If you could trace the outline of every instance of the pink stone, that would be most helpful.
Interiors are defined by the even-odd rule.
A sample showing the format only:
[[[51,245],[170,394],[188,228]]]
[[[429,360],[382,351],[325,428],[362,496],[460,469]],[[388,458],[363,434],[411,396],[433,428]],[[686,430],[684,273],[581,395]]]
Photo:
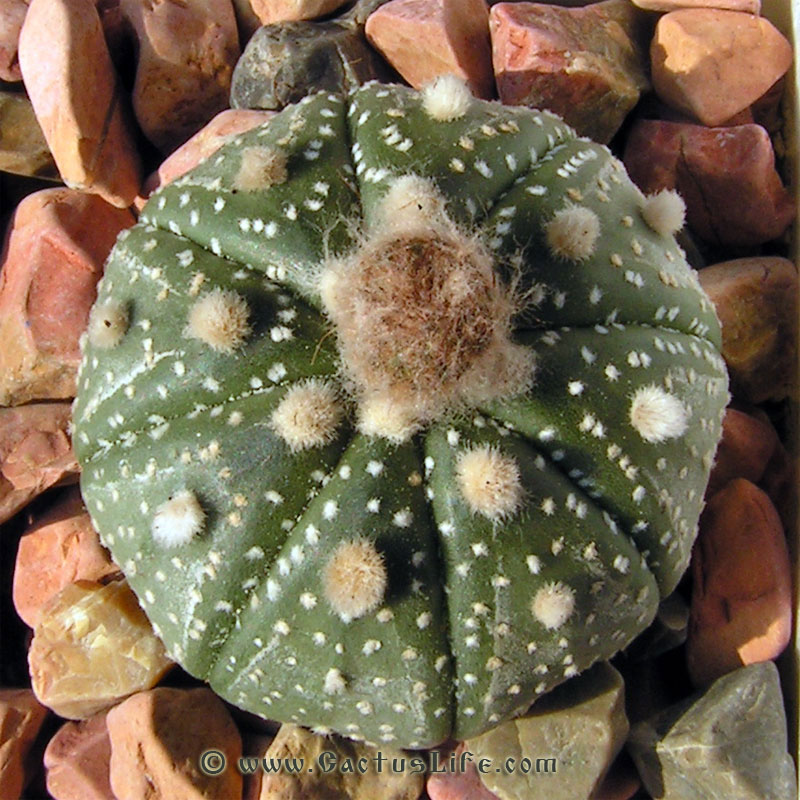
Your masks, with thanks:
[[[758,15],[761,9],[761,0],[631,0],[635,5],[645,10],[660,12],[668,12],[686,8],[707,8],[722,9]]]
[[[461,753],[467,749],[463,742],[458,744],[452,755],[454,759],[455,771],[449,770],[450,754],[444,753],[440,761],[441,765],[447,767],[447,771],[430,774],[427,780],[426,789],[430,800],[498,800],[498,796],[485,787],[479,777],[475,764],[465,760],[465,769],[460,771]]]
[[[22,76],[19,68],[18,55],[18,48],[19,36],[28,6],[28,0],[0,0],[0,80],[11,82],[21,81]]]
[[[365,29],[368,40],[411,85],[418,88],[442,74],[454,74],[466,80],[475,96],[490,99],[495,96],[495,86],[492,72],[488,9],[485,0],[390,0],[368,16]]]
[[[116,800],[145,800],[149,798],[179,798],[183,800],[233,800],[242,796],[242,776],[235,767],[242,752],[241,738],[229,713],[220,699],[207,688],[189,689],[157,688],[134,695],[108,712],[107,725],[111,743],[110,780]],[[228,767],[219,775],[207,775],[200,770],[199,760],[204,751],[212,749],[224,753]]]
[[[245,109],[227,109],[219,113],[199,131],[164,160],[156,171],[145,181],[142,192],[142,202],[156,189],[169,183],[192,169],[234,137],[268,121],[277,112]]]
[[[0,522],[7,520],[47,488],[60,483],[71,483],[77,480],[79,469],[67,433],[71,415],[70,403],[27,404],[18,408],[0,408]]]
[[[796,266],[786,258],[762,256],[724,262],[699,270],[699,281],[713,303],[722,326],[722,353],[727,365],[733,394],[740,400],[756,404],[771,400],[781,400],[795,395],[797,386],[798,278]]]
[[[662,100],[709,126],[719,125],[750,106],[786,73],[792,61],[792,45],[767,19],[750,14],[710,8],[692,8],[670,12],[659,19],[651,46],[652,79],[655,90]]]
[[[625,0],[607,0],[581,8],[564,8],[554,5],[524,2],[500,3],[491,8],[490,22],[494,68],[499,96],[503,103],[547,109],[559,115],[582,135],[586,135],[602,142],[608,142],[638,100],[640,93],[649,87],[646,73],[645,36],[646,16]]]
[[[65,586],[79,580],[97,581],[118,571],[109,554],[102,546],[81,499],[78,487],[70,490],[31,526],[20,539],[15,565],[12,596],[17,613],[32,629],[37,624],[41,607]]]
[[[123,208],[131,204],[139,189],[139,162],[134,140],[123,111],[124,103],[107,47],[99,17],[92,0],[32,0],[19,38],[19,62],[27,91],[62,178],[70,186],[98,194],[113,205]]]
[[[778,436],[774,428],[769,422],[733,408],[728,408],[725,413],[722,428],[722,437],[717,450],[707,489],[707,496],[711,496],[726,485],[730,480],[740,477],[745,478],[755,484],[759,483],[779,443]]]
[[[5,250],[0,261],[0,352],[0,405],[18,404],[35,400],[71,398],[75,395],[77,367],[80,361],[79,338],[86,327],[90,308],[96,297],[96,284],[102,274],[103,265],[120,231],[134,224],[136,218],[126,209],[116,208],[97,196],[66,188],[53,188],[28,195],[18,206],[13,218]]]
[[[4,800],[17,800],[21,797],[26,781],[25,759],[47,715],[47,709],[38,702],[30,689],[16,689],[2,688],[0,692],[0,797]]]
[[[750,246],[764,243],[781,236],[794,219],[795,205],[775,168],[775,157],[768,131],[758,125],[750,124],[721,128],[713,128],[681,123],[639,119],[632,127],[626,143],[624,161],[630,176],[646,194],[666,188],[677,189],[686,203],[688,225],[698,237],[717,245]]]
[[[262,25],[291,21],[315,19],[332,13],[345,4],[348,0],[249,0],[250,6]]]
[[[717,678],[741,666],[777,658],[791,639],[792,619],[792,585],[788,550],[781,521],[769,497],[760,489],[745,479],[735,479],[710,499],[701,517],[699,533],[692,560],[693,591],[687,646],[687,662],[693,683],[697,686],[705,686]]]
[[[198,0],[192,3],[166,1],[153,3],[148,0],[121,0],[122,13],[134,30],[138,43],[138,61],[133,96],[133,108],[142,131],[162,152],[168,153],[187,140],[220,111],[227,107],[233,69],[240,54],[236,21],[231,0]]]
[[[111,790],[109,775],[109,763],[111,752],[110,740],[106,726],[106,713],[100,713],[84,721],[65,723],[49,742],[44,754],[44,765],[46,769],[46,782],[48,791],[55,800],[116,800]]]

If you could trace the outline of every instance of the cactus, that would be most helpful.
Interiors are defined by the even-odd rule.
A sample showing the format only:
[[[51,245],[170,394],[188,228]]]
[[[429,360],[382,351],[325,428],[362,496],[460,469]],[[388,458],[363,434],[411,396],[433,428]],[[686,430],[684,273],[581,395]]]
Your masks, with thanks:
[[[317,93],[240,137],[150,199],[137,225],[121,236],[108,263],[86,339],[73,425],[85,499],[97,527],[172,657],[229,701],[262,716],[414,749],[475,734],[525,710],[536,697],[626,645],[651,622],[660,598],[671,592],[686,567],[728,394],[718,322],[672,234],[683,220],[677,196],[643,197],[607,148],[581,139],[552,114],[473,100],[460,83],[444,78],[419,93],[402,86],[367,85],[344,97]]]

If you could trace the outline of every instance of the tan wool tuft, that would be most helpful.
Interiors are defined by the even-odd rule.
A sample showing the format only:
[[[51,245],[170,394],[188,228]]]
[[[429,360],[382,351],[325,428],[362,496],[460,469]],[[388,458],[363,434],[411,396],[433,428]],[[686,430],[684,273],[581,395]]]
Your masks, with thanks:
[[[394,178],[389,189],[380,202],[378,210],[379,225],[384,229],[384,235],[390,230],[395,233],[406,232],[429,231],[433,225],[447,227],[447,219],[445,212],[444,199],[432,181],[414,174],[409,174]]]
[[[231,353],[242,344],[251,331],[249,323],[249,310],[246,300],[235,291],[216,288],[200,297],[190,308],[187,325],[183,335],[202,341],[218,352]]]
[[[583,206],[570,205],[557,211],[553,217],[545,226],[545,232],[547,244],[554,256],[573,261],[582,261],[590,257],[594,252],[600,233],[600,221],[594,211]]]
[[[190,541],[202,531],[205,523],[206,516],[195,494],[189,490],[180,491],[159,506],[154,515],[152,522],[151,531],[154,541],[165,547],[174,547],[184,545]]]
[[[324,569],[322,577],[324,594],[331,607],[346,622],[363,616],[376,609],[383,599],[387,587],[388,577],[383,557],[377,550],[373,542],[363,537],[343,542],[334,551]]]
[[[686,207],[684,201],[675,190],[664,189],[646,197],[643,202],[641,212],[645,221],[651,229],[662,236],[666,237],[676,234],[685,224]]]
[[[359,403],[357,424],[358,430],[366,435],[382,437],[399,444],[406,440],[420,428],[420,422],[414,414],[412,408],[390,392],[369,394]]]
[[[89,341],[93,346],[104,349],[109,349],[118,345],[129,327],[129,318],[127,309],[120,301],[109,299],[98,303],[91,309],[87,332]]]
[[[438,76],[421,88],[423,109],[429,117],[437,121],[451,121],[463,117],[471,105],[473,97],[466,81],[462,78],[452,73]]]
[[[324,445],[332,441],[335,437],[337,429],[344,415],[344,411],[334,388],[330,383],[316,378],[311,378],[290,387],[271,415],[272,428],[283,439],[293,452]]]
[[[286,151],[268,147],[248,147],[242,153],[240,168],[232,183],[234,190],[249,191],[265,190],[271,186],[284,183],[288,176]]]
[[[555,630],[564,625],[573,613],[575,608],[575,594],[573,589],[559,581],[547,583],[537,591],[531,604],[531,610],[534,618],[549,630]]]
[[[688,411],[680,399],[653,384],[638,388],[632,397],[628,413],[631,424],[644,440],[651,443],[659,443],[682,436],[687,429],[689,416]]]
[[[456,466],[456,475],[460,491],[472,513],[479,513],[491,520],[496,521],[513,515],[519,508],[523,495],[518,465],[514,458],[489,445],[484,445],[464,451],[459,455]]]

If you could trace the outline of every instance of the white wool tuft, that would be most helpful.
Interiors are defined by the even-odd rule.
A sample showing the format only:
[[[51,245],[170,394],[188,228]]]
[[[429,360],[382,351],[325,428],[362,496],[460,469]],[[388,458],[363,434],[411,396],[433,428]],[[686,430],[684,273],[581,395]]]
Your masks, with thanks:
[[[553,255],[573,261],[582,261],[590,257],[594,252],[600,233],[600,222],[595,212],[588,208],[583,206],[570,205],[557,211],[552,218],[545,226],[546,241]]]
[[[109,299],[96,304],[91,311],[87,332],[89,341],[93,346],[104,349],[111,349],[120,343],[129,326],[129,319],[126,307],[119,300]]]
[[[246,300],[235,291],[216,288],[200,297],[190,308],[184,335],[202,341],[218,352],[231,353],[242,344],[251,331],[248,320],[249,310]]]
[[[331,607],[345,622],[361,617],[377,608],[384,596],[388,581],[387,572],[383,557],[378,551],[372,541],[364,538],[341,542],[333,553],[324,569],[322,577],[324,594]]]
[[[689,414],[681,400],[658,386],[652,384],[638,388],[632,397],[629,412],[629,417],[631,424],[644,440],[651,443],[660,443],[668,439],[680,437],[687,430]]]
[[[290,387],[271,415],[272,428],[288,445],[293,452],[324,445],[333,440],[344,413],[334,387],[329,383],[319,379],[311,378]]]
[[[382,235],[396,234],[401,232],[428,231],[431,227],[446,224],[444,197],[432,181],[413,174],[398,176],[392,182],[389,189],[380,202],[378,218],[382,231]]]
[[[676,234],[685,224],[686,207],[684,201],[675,190],[664,189],[646,197],[643,202],[641,212],[645,221],[651,229],[662,236],[666,237]]]
[[[563,626],[573,613],[575,606],[575,593],[573,589],[559,581],[547,583],[536,592],[531,605],[531,611],[536,619],[549,630],[554,630]]]
[[[159,506],[155,513],[152,521],[151,532],[154,540],[159,544],[165,547],[174,547],[186,544],[203,530],[206,516],[195,494],[189,490],[182,490]]]
[[[346,687],[346,681],[339,669],[332,668],[328,670],[325,676],[323,691],[327,694],[340,694]]]
[[[452,74],[445,74],[437,77],[422,87],[422,102],[425,112],[433,119],[439,121],[450,121],[463,117],[472,103],[473,97],[467,83],[462,77]]]
[[[284,183],[288,178],[287,157],[285,150],[267,147],[250,147],[243,150],[239,170],[233,181],[233,189],[243,191],[254,191],[267,189],[271,186]]]
[[[398,444],[408,440],[421,426],[419,420],[413,413],[413,407],[388,393],[377,392],[366,396],[359,405],[357,426],[359,431],[366,435],[382,437]]]
[[[493,521],[508,517],[518,510],[523,495],[520,479],[519,469],[515,459],[488,445],[483,445],[463,452],[459,455],[456,466],[456,476],[461,493],[470,509],[474,513],[479,513]]]

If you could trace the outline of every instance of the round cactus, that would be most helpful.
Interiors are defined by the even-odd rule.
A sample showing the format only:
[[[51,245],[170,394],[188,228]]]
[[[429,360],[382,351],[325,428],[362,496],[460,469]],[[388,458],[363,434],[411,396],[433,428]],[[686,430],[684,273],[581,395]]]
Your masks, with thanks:
[[[644,198],[606,148],[579,138],[552,114],[473,100],[459,83],[443,79],[420,93],[398,86],[367,85],[345,97],[318,93],[233,141],[187,175],[159,191],[113,250],[90,322],[73,422],[84,495],[96,525],[171,655],[230,702],[261,715],[363,739],[417,748],[472,735],[525,710],[538,695],[627,645],[649,622],[686,567],[728,393],[717,319],[672,235],[682,218],[678,197]]]

